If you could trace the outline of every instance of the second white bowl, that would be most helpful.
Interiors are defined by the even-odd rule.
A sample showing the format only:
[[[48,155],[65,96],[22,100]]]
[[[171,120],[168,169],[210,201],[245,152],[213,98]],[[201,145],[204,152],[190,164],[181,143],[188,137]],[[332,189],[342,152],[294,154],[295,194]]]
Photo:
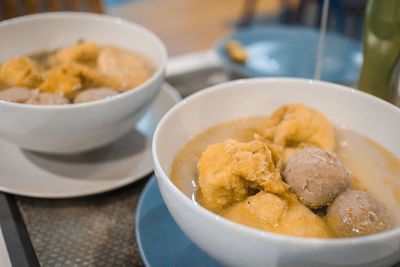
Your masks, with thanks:
[[[346,87],[329,83],[299,79],[266,78],[245,80],[222,84],[200,92],[184,100],[169,111],[158,125],[153,141],[153,156],[157,181],[164,200],[171,214],[184,232],[197,245],[212,257],[224,265],[233,266],[388,266],[400,260],[400,228],[366,237],[334,239],[298,238],[261,231],[237,224],[211,212],[195,203],[175,186],[169,178],[172,163],[179,150],[193,137],[211,127],[221,123],[245,117],[270,114],[281,105],[296,102],[302,102],[325,113],[329,120],[336,125],[348,127],[379,143],[400,158],[400,109],[377,98]]]
[[[74,44],[81,39],[93,41],[99,44],[111,44],[137,53],[149,59],[154,63],[156,70],[150,79],[138,87],[111,98],[87,103],[57,106],[38,106],[0,101],[0,137],[23,148],[41,152],[54,153],[74,153],[89,150],[111,142],[115,140],[132,129],[150,105],[159,91],[164,80],[164,74],[167,61],[167,53],[165,47],[158,37],[140,25],[110,16],[85,13],[70,13],[47,13],[16,18],[0,23],[0,36],[4,37],[0,43],[0,63],[10,58],[44,50],[60,48]]]

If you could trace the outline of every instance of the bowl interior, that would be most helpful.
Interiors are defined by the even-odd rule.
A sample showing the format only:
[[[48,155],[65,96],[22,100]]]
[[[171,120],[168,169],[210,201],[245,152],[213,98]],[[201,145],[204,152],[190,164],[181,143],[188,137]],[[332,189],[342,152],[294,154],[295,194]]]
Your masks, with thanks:
[[[308,106],[315,108],[323,112],[331,122],[337,126],[346,127],[374,140],[400,158],[400,109],[379,99],[347,87],[328,83],[301,79],[265,78],[263,79],[251,79],[228,83],[216,86],[208,90],[202,91],[180,103],[168,113],[160,124],[156,133],[154,148],[158,160],[166,175],[170,174],[170,167],[175,156],[184,145],[188,141],[196,135],[205,130],[220,123],[249,116],[264,115],[269,115],[277,108],[282,105],[297,102],[302,102]]]

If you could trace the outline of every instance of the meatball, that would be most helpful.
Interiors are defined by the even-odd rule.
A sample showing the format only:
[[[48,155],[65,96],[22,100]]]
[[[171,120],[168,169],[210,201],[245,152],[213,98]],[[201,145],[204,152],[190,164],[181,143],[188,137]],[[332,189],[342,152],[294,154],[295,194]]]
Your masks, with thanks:
[[[307,148],[295,152],[288,160],[283,171],[283,176],[285,180],[296,194],[300,201],[311,208],[318,208],[328,204],[344,191],[350,187],[351,181],[350,174],[344,165],[334,153],[328,150],[316,148]]]
[[[30,98],[31,94],[31,92],[29,89],[18,87],[14,87],[10,88],[3,90],[0,91],[0,100],[10,101],[13,102],[22,103],[26,101]]]
[[[62,94],[44,93],[39,93],[32,96],[27,100],[26,104],[41,105],[57,105],[70,104],[70,101],[66,98],[61,95]]]
[[[81,92],[75,97],[74,102],[75,103],[80,103],[93,101],[98,100],[116,95],[119,93],[115,90],[107,88],[91,88],[93,89],[88,89]]]
[[[366,192],[356,190],[352,190],[344,193],[337,197],[329,207],[327,213],[326,220],[331,229],[340,237],[353,237],[377,233],[390,228],[390,216],[384,204],[377,200],[376,197]]]

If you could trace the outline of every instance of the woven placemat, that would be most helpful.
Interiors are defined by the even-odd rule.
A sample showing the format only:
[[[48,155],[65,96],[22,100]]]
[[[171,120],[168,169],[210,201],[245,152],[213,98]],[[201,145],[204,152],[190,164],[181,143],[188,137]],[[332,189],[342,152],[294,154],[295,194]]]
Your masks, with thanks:
[[[136,209],[140,195],[148,178],[147,177],[129,186],[104,194],[74,199],[55,200],[51,199],[38,199],[22,197],[17,197],[17,202],[39,262],[41,266],[144,266],[136,243],[135,226],[135,219]]]

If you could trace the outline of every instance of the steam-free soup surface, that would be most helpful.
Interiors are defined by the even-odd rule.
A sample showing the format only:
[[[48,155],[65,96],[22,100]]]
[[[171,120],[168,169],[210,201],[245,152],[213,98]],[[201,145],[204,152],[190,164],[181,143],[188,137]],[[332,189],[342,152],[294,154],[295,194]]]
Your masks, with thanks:
[[[351,189],[363,190],[371,193],[384,203],[393,218],[393,227],[400,226],[400,161],[395,156],[375,142],[351,130],[340,127],[335,127],[335,152],[351,173]],[[176,157],[173,163],[170,176],[173,183],[184,193],[198,204],[202,204],[202,196],[198,187],[198,170],[197,165],[202,154],[209,145],[222,142],[228,139],[234,139],[240,142],[250,142],[254,137],[254,133],[251,129],[265,121],[268,117],[251,117],[221,124],[198,135],[188,142]],[[216,212],[227,218],[258,229],[297,236],[307,236],[308,233],[296,233],[296,223],[289,225],[276,225],[272,227],[254,216],[243,207],[238,207],[242,212],[232,212],[228,207]],[[311,236],[328,237],[336,237],[327,226],[322,224],[318,221],[316,230],[314,225],[310,232]],[[317,217],[323,218],[326,210],[313,210]],[[267,199],[264,206],[273,212],[273,207],[267,205],[272,201]],[[302,216],[297,216],[293,221],[302,223]],[[299,206],[294,206],[302,212],[303,208]],[[274,204],[279,206],[279,201]],[[308,213],[307,217],[312,216]]]

